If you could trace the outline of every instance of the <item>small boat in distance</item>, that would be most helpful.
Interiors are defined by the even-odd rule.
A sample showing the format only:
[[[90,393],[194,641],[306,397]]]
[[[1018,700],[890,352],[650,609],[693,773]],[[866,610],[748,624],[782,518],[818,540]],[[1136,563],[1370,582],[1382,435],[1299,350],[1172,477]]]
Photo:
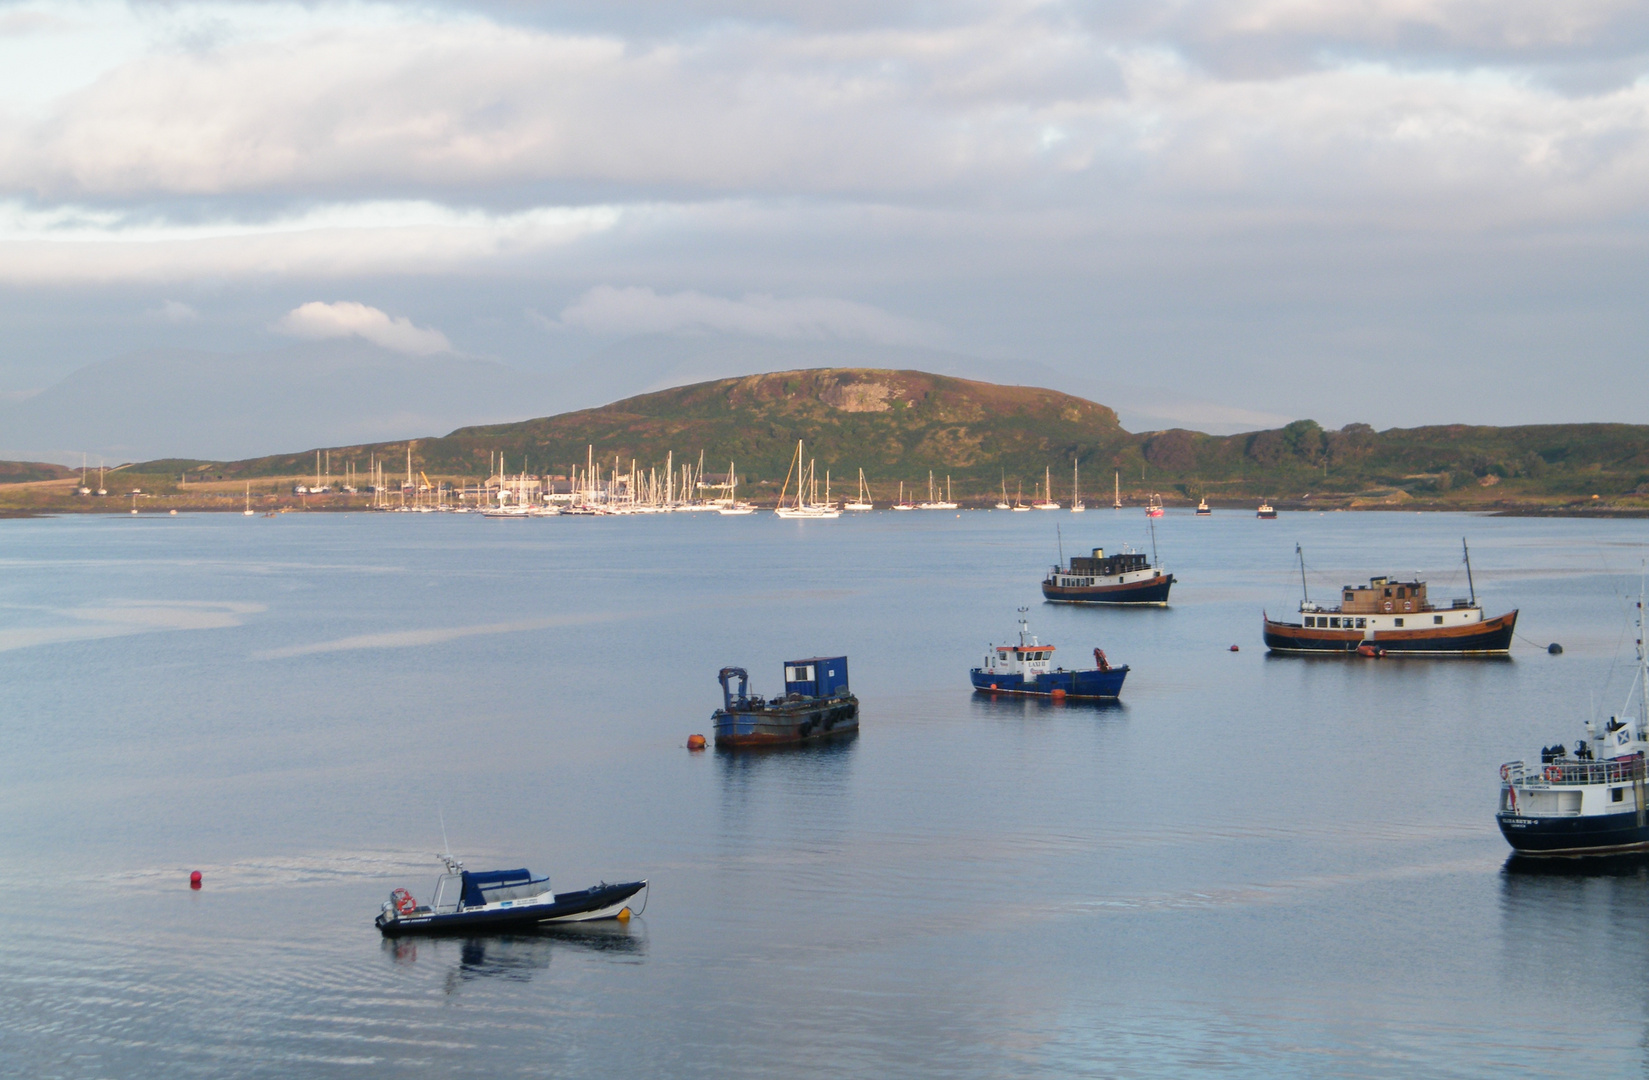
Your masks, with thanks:
[[[726,666],[717,675],[724,693],[724,706],[713,713],[714,741],[717,748],[744,748],[774,746],[820,740],[855,733],[858,729],[858,701],[849,688],[846,656],[791,660],[785,663],[785,694],[770,701],[748,693],[749,676],[744,668]],[[737,679],[736,692],[730,683]]]
[[[994,507],[998,510],[1010,510],[1011,507],[1006,498],[1005,485],[1005,470],[1002,475],[1001,500]]]
[[[1276,510],[1267,501],[1262,501],[1257,511],[1257,518],[1262,519],[1276,519],[1278,515]]]
[[[1195,512],[1195,516],[1211,516],[1211,510],[1206,502],[1206,498],[1204,497],[1199,500],[1199,502]]]
[[[934,487],[934,476],[930,469],[928,487],[929,485],[929,500],[919,505],[919,509],[928,510],[953,510],[957,508],[957,504],[950,500],[950,477],[946,477],[946,495],[944,499],[936,499]]]
[[[423,934],[494,932],[527,929],[548,924],[609,920],[628,921],[632,914],[627,901],[648,887],[646,880],[617,884],[604,883],[578,892],[555,894],[547,876],[536,878],[525,868],[501,871],[471,872],[449,855],[440,856],[447,870],[437,878],[430,903],[421,906],[405,887],[395,889],[374,922],[384,937]]]
[[[918,508],[916,505],[908,502],[905,497],[904,492],[904,484],[901,480],[900,485],[898,501],[891,507],[896,511],[912,511]]]
[[[1649,802],[1646,798],[1646,758],[1649,754],[1649,664],[1644,635],[1644,594],[1640,583],[1637,644],[1638,676],[1631,691],[1640,694],[1638,714],[1632,721],[1612,716],[1604,726],[1587,719],[1585,739],[1577,742],[1572,755],[1562,742],[1542,749],[1539,769],[1520,760],[1500,765],[1501,793],[1497,822],[1504,837],[1518,856],[1537,857],[1603,856],[1649,851]]]
[[[858,483],[859,487],[857,497],[852,501],[843,503],[842,509],[846,511],[869,511],[874,508],[862,468],[858,472]]]
[[[1045,476],[1042,501],[1033,502],[1033,508],[1039,510],[1055,510],[1060,509],[1060,504],[1051,497],[1051,470],[1045,465]]]
[[[250,506],[250,501],[249,480],[246,485],[245,504],[245,508],[243,512],[243,516],[254,516],[255,513]]]
[[[1164,512],[1162,502],[1159,495],[1153,493],[1149,498],[1147,503],[1146,512],[1147,517],[1152,518],[1158,518],[1162,517]]]
[[[1120,497],[1120,476],[1119,471],[1114,474],[1114,492],[1113,509],[1122,509],[1122,504]]]
[[[970,676],[975,692],[1022,694],[1057,698],[1087,698],[1116,699],[1130,668],[1126,665],[1113,668],[1101,648],[1094,648],[1095,669],[1070,671],[1051,665],[1056,646],[1042,644],[1029,632],[1025,615],[1028,608],[1020,608],[1018,640],[1015,644],[989,646],[982,667],[971,669]]]
[[[1428,600],[1426,583],[1418,580],[1398,581],[1387,575],[1372,577],[1368,585],[1347,585],[1341,589],[1339,606],[1323,606],[1309,600],[1302,552],[1298,544],[1303,598],[1299,607],[1300,621],[1294,624],[1271,620],[1262,613],[1264,643],[1272,652],[1353,655],[1409,654],[1439,656],[1502,654],[1510,651],[1518,610],[1488,619],[1476,600],[1467,548],[1462,540],[1470,596],[1452,600],[1448,608],[1437,607]]]
[[[1080,496],[1079,489],[1079,463],[1073,458],[1073,492],[1072,503],[1070,508],[1071,512],[1085,512],[1086,507]]]
[[[840,517],[840,513],[828,499],[828,472],[827,477],[827,502],[818,502],[815,467],[812,459],[807,459],[805,469],[802,464],[803,444],[799,439],[797,450],[784,484],[775,513],[779,517],[789,519],[832,519]],[[792,472],[797,478],[797,490],[794,505],[786,505],[785,501]]]

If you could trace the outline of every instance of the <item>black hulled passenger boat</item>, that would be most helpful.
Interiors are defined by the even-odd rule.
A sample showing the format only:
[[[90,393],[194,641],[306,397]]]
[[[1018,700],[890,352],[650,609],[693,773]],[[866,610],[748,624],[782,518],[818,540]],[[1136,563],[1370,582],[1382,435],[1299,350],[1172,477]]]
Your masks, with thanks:
[[[1068,564],[1053,566],[1042,584],[1044,598],[1052,602],[1086,604],[1167,606],[1170,590],[1176,579],[1143,552],[1126,551],[1108,556],[1103,548],[1093,548],[1091,556],[1073,556]]]
[[[1639,710],[1631,720],[1612,716],[1606,724],[1586,721],[1586,738],[1577,742],[1572,752],[1561,743],[1543,748],[1539,768],[1522,761],[1508,762],[1500,766],[1501,792],[1497,821],[1503,835],[1519,857],[1563,857],[1604,856],[1649,852],[1649,807],[1646,803],[1646,756],[1649,750],[1649,655],[1645,652],[1643,598],[1640,590],[1637,645]]]

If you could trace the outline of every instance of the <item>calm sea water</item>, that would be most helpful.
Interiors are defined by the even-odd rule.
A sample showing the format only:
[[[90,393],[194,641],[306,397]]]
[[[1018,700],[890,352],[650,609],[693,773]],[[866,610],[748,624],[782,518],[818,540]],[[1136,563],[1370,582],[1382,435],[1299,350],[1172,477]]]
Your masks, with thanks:
[[[1139,511],[1085,514],[876,514],[826,523],[705,515],[513,522],[430,515],[85,517],[0,523],[0,843],[12,883],[0,914],[0,1073],[38,1077],[341,1076],[1002,1077],[1640,1075],[1649,1069],[1649,871],[1515,873],[1493,822],[1499,762],[1578,736],[1589,710],[1620,711],[1632,675],[1630,615],[1649,530],[1642,521],[1539,521],[1405,514],[1168,515],[1156,541],[1179,581],[1169,610],[1082,611],[1041,604],[1036,582],[1065,547],[1150,545]],[[1522,609],[1510,661],[1301,660],[1267,657],[1259,640],[1261,610],[1291,612],[1300,598],[1293,544],[1304,544],[1314,591],[1383,572],[1422,574],[1439,598],[1466,594],[1459,538],[1470,536],[1477,589],[1489,612]],[[383,943],[370,921],[393,886],[429,892],[444,821],[450,847],[475,868],[528,865],[568,889],[644,876],[654,884],[645,913],[629,925],[533,936]],[[864,721],[857,740],[825,749],[738,756],[684,750],[719,701],[716,669],[738,663],[771,693],[786,657],[846,652]],[[1133,668],[1119,706],[989,701],[970,695],[966,669],[1013,630],[1016,607],[1029,604],[1032,630],[1082,661],[1096,644]]]

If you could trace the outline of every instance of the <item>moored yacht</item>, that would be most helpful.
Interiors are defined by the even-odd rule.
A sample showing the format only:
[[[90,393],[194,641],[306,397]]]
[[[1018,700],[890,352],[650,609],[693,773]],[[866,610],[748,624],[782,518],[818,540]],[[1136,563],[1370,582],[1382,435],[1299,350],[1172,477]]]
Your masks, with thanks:
[[[1469,559],[1463,539],[1469,597],[1452,599],[1448,607],[1435,606],[1428,598],[1426,581],[1400,581],[1386,575],[1372,577],[1368,585],[1346,585],[1341,589],[1339,606],[1324,606],[1310,600],[1306,584],[1303,554],[1298,546],[1303,596],[1299,622],[1274,621],[1262,613],[1264,643],[1273,652],[1378,655],[1389,653],[1432,655],[1477,655],[1509,652],[1518,610],[1488,619],[1476,600]]]
[[[1572,753],[1561,743],[1542,749],[1539,768],[1520,760],[1500,765],[1501,791],[1497,821],[1504,837],[1519,856],[1548,857],[1597,856],[1649,851],[1649,807],[1646,803],[1646,756],[1649,752],[1649,669],[1644,640],[1643,597],[1641,591],[1638,607],[1638,671],[1633,688],[1639,695],[1639,710],[1631,721],[1614,716],[1604,725],[1586,721],[1586,738],[1577,742]]]

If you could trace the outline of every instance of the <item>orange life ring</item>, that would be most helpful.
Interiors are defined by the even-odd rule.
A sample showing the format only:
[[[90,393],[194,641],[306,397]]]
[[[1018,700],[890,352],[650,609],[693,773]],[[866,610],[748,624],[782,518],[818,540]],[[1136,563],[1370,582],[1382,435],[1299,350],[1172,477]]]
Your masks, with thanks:
[[[391,900],[397,913],[403,915],[410,914],[416,910],[417,905],[415,900],[406,888],[396,888],[391,895]]]
[[[1390,612],[1393,610],[1393,606],[1392,602],[1388,600],[1384,602],[1384,612]]]
[[[1561,766],[1548,766],[1544,771],[1544,777],[1549,782],[1559,782],[1562,778],[1563,772]]]

